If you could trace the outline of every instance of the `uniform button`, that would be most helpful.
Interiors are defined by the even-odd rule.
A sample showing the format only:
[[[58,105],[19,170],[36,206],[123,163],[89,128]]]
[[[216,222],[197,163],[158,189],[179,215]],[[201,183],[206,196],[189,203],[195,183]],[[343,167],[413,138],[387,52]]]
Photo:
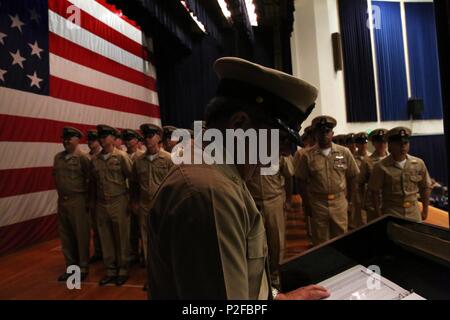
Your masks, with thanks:
[[[335,198],[335,195],[328,195],[328,200],[335,200],[336,196]]]
[[[403,207],[406,208],[410,208],[411,207],[411,203],[409,202],[404,202]]]

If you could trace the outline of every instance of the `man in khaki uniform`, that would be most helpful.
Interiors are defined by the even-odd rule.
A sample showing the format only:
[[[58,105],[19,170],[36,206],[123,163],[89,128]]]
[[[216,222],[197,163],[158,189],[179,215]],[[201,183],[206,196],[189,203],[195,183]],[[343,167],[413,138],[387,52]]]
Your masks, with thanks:
[[[91,169],[93,195],[96,201],[96,211],[97,221],[102,247],[103,255],[103,259],[106,269],[106,276],[98,282],[102,286],[114,282],[119,286],[124,284],[128,279],[129,257],[129,251],[130,241],[129,237],[130,225],[130,218],[127,209],[129,204],[127,179],[131,176],[132,163],[126,152],[121,151],[115,147],[115,141],[117,134],[117,130],[107,125],[98,125],[97,128],[102,148],[101,154],[93,159]]]
[[[294,156],[294,161],[293,159],[294,167],[294,175],[297,180],[297,186],[300,186],[299,178],[298,173],[298,169],[300,162],[301,157],[311,148],[316,144],[314,133],[311,126],[309,126],[304,129],[304,133],[301,137],[303,145],[303,148],[298,150],[297,151]],[[302,198],[302,206],[303,212],[305,216],[307,228],[308,237],[312,237],[311,222],[311,216],[310,207],[305,206],[305,202]]]
[[[355,156],[355,160],[357,164],[360,171],[358,182],[356,185],[357,188],[354,193],[354,197],[353,201],[354,205],[354,223],[356,229],[362,226],[367,223],[367,216],[364,207],[366,196],[367,184],[369,180],[371,169],[370,170],[371,162],[370,158],[367,153],[368,143],[368,134],[365,132],[361,132],[355,135],[355,142],[357,149],[357,155]]]
[[[89,233],[90,229],[89,223],[88,204],[89,159],[86,154],[80,151],[78,146],[82,133],[77,129],[70,127],[64,127],[62,134],[63,145],[65,150],[57,154],[54,159],[53,174],[58,194],[58,209],[59,231],[63,254],[65,259],[66,267],[73,265],[77,265],[81,270],[81,280],[84,281],[88,274],[89,264],[89,245],[90,237]],[[71,274],[64,272],[58,279],[58,281],[66,281]]]
[[[428,213],[429,199],[431,188],[431,181],[425,163],[420,159],[409,155],[411,130],[405,127],[398,127],[391,130],[387,133],[390,155],[376,164],[369,182],[369,187],[372,192],[373,203],[378,216],[385,214],[391,214],[419,221],[426,220]],[[420,195],[423,206],[422,212],[420,212],[418,204],[418,193]],[[379,205],[381,201],[380,194],[382,198],[381,211]]]
[[[89,209],[91,221],[91,226],[93,233],[93,241],[94,253],[91,257],[89,261],[91,264],[96,262],[102,260],[102,254],[100,238],[97,225],[95,211],[95,202],[89,204]],[[100,154],[102,149],[100,143],[98,139],[98,135],[97,130],[93,129],[87,130],[87,138],[88,146],[90,150],[88,154],[89,159],[92,161],[93,158]]]
[[[139,252],[139,222],[137,214],[130,205],[128,209],[130,218],[130,264],[133,265],[139,262],[140,253]],[[135,130],[131,129],[124,129],[121,135],[127,149],[127,153],[132,163],[140,156],[146,152],[139,148],[139,142],[141,139],[140,133]]]
[[[312,123],[316,138],[317,144],[305,153],[305,155],[301,158],[297,173],[300,180],[300,190],[302,197],[305,201],[305,205],[310,208],[312,215],[312,241],[315,246],[347,232],[348,228],[348,214],[347,216],[348,203],[347,199],[352,199],[352,195],[359,172],[357,165],[351,152],[346,148],[332,143],[333,129],[336,125],[336,120],[328,116],[321,116],[314,119]]]
[[[370,155],[368,165],[366,168],[369,172],[364,172],[362,171],[360,176],[368,183],[372,174],[374,165],[388,156],[386,135],[389,130],[381,128],[372,131],[369,135],[369,139],[375,149],[373,153]],[[370,222],[377,218],[375,210],[372,201],[372,195],[370,190],[367,186],[366,190],[365,207],[367,218],[367,222]]]
[[[170,153],[164,151],[161,147],[161,139],[163,131],[159,126],[151,124],[144,124],[140,126],[144,136],[144,141],[147,148],[147,152],[136,159],[133,164],[131,181],[132,193],[132,198],[133,208],[138,216],[139,225],[143,243],[144,259],[147,262],[148,250],[147,244],[148,234],[148,227],[147,223],[150,206],[151,201],[159,186],[173,165]]]
[[[285,293],[270,292],[267,264],[267,245],[263,219],[245,183],[258,169],[258,165],[245,162],[244,164],[182,164],[174,167],[161,184],[152,202],[149,217],[149,296],[155,299],[266,299],[273,296],[277,299],[317,299],[329,296],[323,287],[312,286]],[[287,74],[240,59],[227,57],[217,60],[214,67],[221,80],[216,96],[209,104],[206,113],[207,128],[218,130],[224,134],[227,129],[280,129],[281,150],[290,150],[290,141],[299,142],[298,130],[301,123],[311,111],[317,95],[317,89],[305,82]],[[251,149],[248,139],[243,139],[247,151]],[[226,154],[225,143],[220,146],[220,153]]]
[[[257,206],[262,212],[266,232],[268,247],[269,262],[271,282],[273,287],[280,289],[279,266],[284,257],[285,248],[286,223],[285,218],[284,205],[286,200],[285,183],[286,179],[292,178],[293,174],[293,167],[292,156],[280,156],[280,167],[278,173],[274,175],[262,175],[257,172],[250,180],[246,182],[248,188]]]

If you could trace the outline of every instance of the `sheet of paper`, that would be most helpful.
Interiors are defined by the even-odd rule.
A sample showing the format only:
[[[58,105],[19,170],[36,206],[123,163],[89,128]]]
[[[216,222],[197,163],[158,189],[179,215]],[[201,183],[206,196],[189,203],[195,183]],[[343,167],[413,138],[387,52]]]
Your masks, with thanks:
[[[404,289],[385,278],[372,272],[362,265],[358,265],[345,271],[318,284],[323,286],[329,290],[331,294],[327,300],[401,300],[412,295],[409,291]],[[409,299],[418,298],[424,299],[418,295],[414,295]]]

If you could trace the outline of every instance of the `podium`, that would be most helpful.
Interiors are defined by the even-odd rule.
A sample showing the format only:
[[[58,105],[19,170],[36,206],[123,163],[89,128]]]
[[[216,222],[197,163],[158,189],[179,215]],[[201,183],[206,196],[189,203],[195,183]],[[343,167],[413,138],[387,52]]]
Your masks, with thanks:
[[[284,293],[304,286],[321,282],[357,265],[361,265],[367,268],[374,265],[380,269],[381,275],[405,289],[413,291],[426,299],[435,300],[450,300],[450,230],[426,224],[416,222],[392,216],[384,216],[361,228],[355,230],[312,249],[283,263],[280,268],[281,288]]]

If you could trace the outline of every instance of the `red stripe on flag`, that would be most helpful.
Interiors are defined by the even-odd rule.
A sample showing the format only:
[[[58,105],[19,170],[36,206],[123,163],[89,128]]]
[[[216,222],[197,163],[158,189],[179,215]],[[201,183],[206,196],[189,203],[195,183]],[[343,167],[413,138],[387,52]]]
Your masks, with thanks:
[[[0,256],[23,247],[31,245],[41,241],[53,239],[58,236],[58,219],[56,214],[52,214],[50,215],[2,227],[0,227]]]
[[[160,118],[160,110],[158,106],[148,103],[107,92],[97,89],[79,84],[53,76],[50,76],[50,96],[60,99],[87,105],[94,106],[117,111],[142,115],[154,118]]]
[[[36,167],[34,168],[13,169],[7,170],[0,170],[0,181],[2,181],[0,192],[0,198],[14,196],[31,193],[46,191],[55,189],[54,180],[52,174],[52,167]]]
[[[54,54],[82,65],[109,75],[135,84],[156,92],[156,80],[148,76],[141,72],[135,70],[87,49],[55,34],[50,32],[49,37],[49,51]]]
[[[145,60],[148,60],[148,54],[146,48],[117,31],[106,24],[80,9],[80,27],[104,39],[109,42],[114,44],[123,49]],[[74,5],[66,0],[49,0],[49,9],[67,19],[71,17],[73,13],[69,8]]]
[[[139,30],[141,30],[140,26],[133,20],[130,19],[126,16],[122,14],[121,10],[119,10],[113,5],[106,2],[108,1],[104,0],[94,0],[106,8],[113,13],[117,15],[122,19],[134,27]]]
[[[61,137],[62,129],[66,126],[74,127],[85,133],[86,133],[88,129],[95,129],[95,126],[76,123],[58,121],[54,120],[35,118],[7,115],[0,115],[0,141],[19,142],[37,142],[56,143],[61,142]],[[80,141],[84,143],[86,139],[84,138]]]

